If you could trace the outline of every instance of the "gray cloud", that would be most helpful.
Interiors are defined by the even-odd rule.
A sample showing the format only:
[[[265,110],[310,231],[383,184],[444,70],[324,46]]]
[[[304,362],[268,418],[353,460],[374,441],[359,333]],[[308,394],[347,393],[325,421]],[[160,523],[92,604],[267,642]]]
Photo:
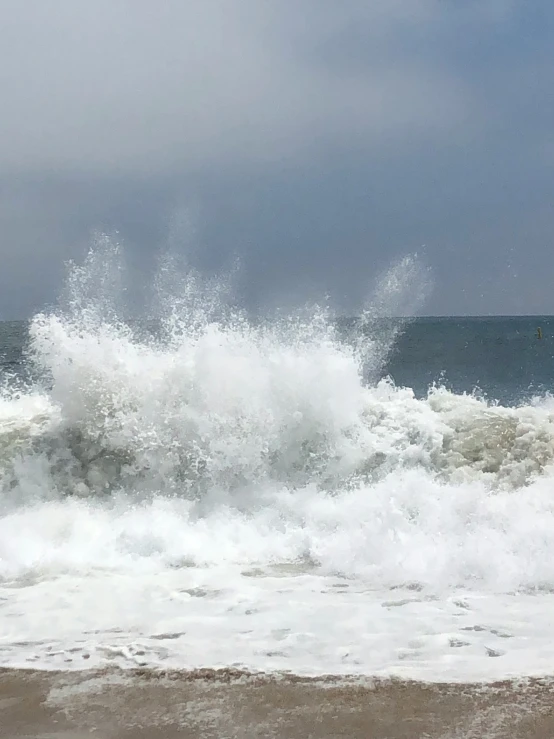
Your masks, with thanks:
[[[426,38],[427,23],[440,13],[432,2],[350,3],[349,9],[327,2],[271,2],[255,0],[207,0],[203,2],[124,0],[58,0],[54,3],[30,0],[24,4],[3,3],[0,55],[3,70],[0,163],[5,171],[36,170],[151,173],[189,167],[220,166],[233,159],[268,163],[353,136],[362,148],[373,148],[403,134],[436,135],[478,114],[468,88],[445,68],[427,62],[414,50],[403,51],[402,39],[412,30]],[[348,64],[349,38],[354,30],[372,54],[361,70]],[[325,48],[337,54],[341,59],[325,58]]]
[[[244,291],[250,304],[330,291],[348,310],[357,307],[374,275],[399,253],[422,249],[435,272],[436,292],[423,312],[554,312],[549,270],[554,267],[549,240],[554,221],[548,200],[553,183],[550,84],[553,56],[547,21],[554,13],[543,0],[529,8],[510,0],[474,0],[462,4],[447,0],[399,0],[339,3],[332,0],[166,0],[28,1],[21,3],[0,0],[0,88],[3,109],[0,118],[0,316],[25,315],[55,298],[65,259],[82,253],[93,227],[120,228],[135,275],[144,275],[166,233],[172,211],[184,203],[197,211],[197,260],[209,271],[226,262],[231,251],[244,253]]]

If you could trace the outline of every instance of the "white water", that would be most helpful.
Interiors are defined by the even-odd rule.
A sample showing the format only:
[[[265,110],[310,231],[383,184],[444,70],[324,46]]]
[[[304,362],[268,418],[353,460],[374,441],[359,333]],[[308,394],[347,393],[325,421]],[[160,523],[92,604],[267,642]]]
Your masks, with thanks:
[[[65,311],[36,317],[30,330],[35,361],[50,377],[50,386],[0,400],[0,665],[81,668],[109,662],[184,667],[239,665],[252,669],[320,673],[397,675],[435,680],[485,679],[552,672],[554,644],[554,405],[546,398],[529,407],[503,408],[435,388],[424,401],[385,381],[371,383],[396,335],[340,343],[325,312],[256,327],[224,306],[222,291],[191,274],[167,288],[168,270],[160,272],[157,291],[165,310],[162,335],[142,341],[117,321],[118,272],[106,244],[69,278]],[[363,318],[370,332],[377,304],[382,315],[414,293],[405,280],[418,278],[417,263],[405,259],[383,281]]]

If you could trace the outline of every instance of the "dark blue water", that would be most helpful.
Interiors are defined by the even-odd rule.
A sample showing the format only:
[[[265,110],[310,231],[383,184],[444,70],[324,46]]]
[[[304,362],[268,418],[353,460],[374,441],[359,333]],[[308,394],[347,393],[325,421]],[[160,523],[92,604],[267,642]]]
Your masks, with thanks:
[[[406,324],[393,349],[383,370],[383,375],[389,375],[397,385],[411,387],[418,397],[424,396],[432,384],[440,384],[457,393],[471,393],[476,391],[487,398],[508,405],[521,403],[533,396],[550,392],[554,385],[554,316],[518,317],[420,318]],[[26,360],[27,338],[27,322],[6,322],[0,324],[0,376],[5,381],[10,376],[20,383],[28,381],[30,369]],[[539,326],[542,331],[542,339],[536,337]]]
[[[422,318],[411,323],[397,342],[385,369],[399,385],[412,387],[418,396],[424,395],[431,384],[438,383],[458,393],[478,391],[487,398],[509,405],[524,401],[534,395],[550,392],[554,386],[554,317],[520,317]],[[542,339],[538,339],[536,330],[541,327]]]

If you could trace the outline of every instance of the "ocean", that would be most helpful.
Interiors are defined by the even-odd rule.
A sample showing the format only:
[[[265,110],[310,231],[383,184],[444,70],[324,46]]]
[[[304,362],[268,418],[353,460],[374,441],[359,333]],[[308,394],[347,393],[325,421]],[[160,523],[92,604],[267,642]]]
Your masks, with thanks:
[[[554,401],[550,393],[554,366],[554,317],[524,317],[391,319],[369,308],[358,319],[339,319],[320,307],[262,320],[223,306],[220,293],[193,273],[165,296],[157,319],[126,321],[117,317],[109,262],[98,277],[98,258],[89,255],[89,263],[71,272],[64,301],[27,322],[0,323],[0,687],[13,735],[83,736],[75,731],[94,728],[97,736],[552,736],[550,678],[554,656]]]

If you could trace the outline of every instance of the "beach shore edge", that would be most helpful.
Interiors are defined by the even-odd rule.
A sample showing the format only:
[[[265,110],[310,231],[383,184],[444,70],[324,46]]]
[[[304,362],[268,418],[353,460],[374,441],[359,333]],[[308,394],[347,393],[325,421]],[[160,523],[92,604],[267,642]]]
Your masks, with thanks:
[[[387,739],[462,739],[472,738],[551,739],[554,735],[554,679],[532,678],[490,683],[425,683],[396,679],[350,678],[327,676],[312,678],[290,675],[255,674],[233,669],[212,670],[166,671],[148,669],[120,670],[111,669],[59,672],[12,669],[0,669],[0,709],[2,736],[6,739],[21,737],[40,739],[163,739],[203,737],[207,739],[264,737],[328,739],[332,737]]]

